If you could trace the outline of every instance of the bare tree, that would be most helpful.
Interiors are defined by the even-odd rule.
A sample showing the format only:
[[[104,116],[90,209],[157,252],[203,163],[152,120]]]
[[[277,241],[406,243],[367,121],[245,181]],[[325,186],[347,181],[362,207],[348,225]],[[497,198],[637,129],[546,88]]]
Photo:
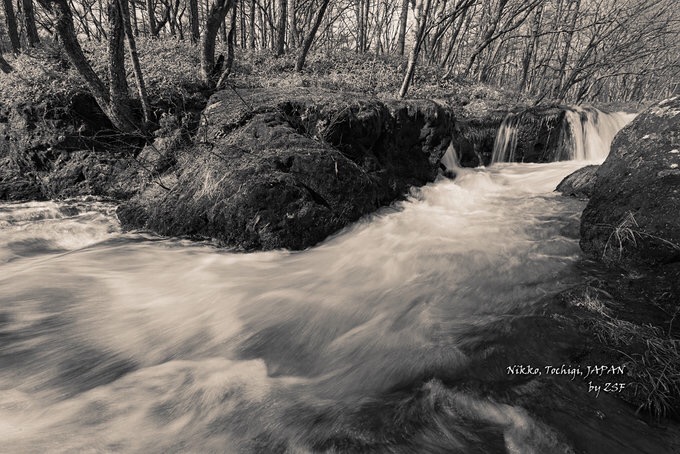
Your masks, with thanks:
[[[191,41],[196,43],[200,40],[199,17],[198,0],[189,0],[189,13],[191,29]]]
[[[217,90],[218,89],[222,88],[227,78],[230,74],[232,69],[235,56],[235,48],[234,44],[236,32],[237,14],[237,10],[234,6],[231,11],[230,20],[230,28],[227,40],[227,56],[224,69],[216,85]]]
[[[154,0],[146,0],[146,9],[148,20],[149,27],[152,37],[157,37],[159,29],[156,22],[155,13],[155,4]]]
[[[109,91],[94,71],[85,56],[76,35],[73,22],[72,12],[66,0],[39,0],[41,6],[52,14],[54,18],[54,28],[69,60],[84,80],[90,91],[98,104],[116,128],[124,132],[133,132],[138,129],[130,115],[129,98],[125,77],[122,18],[117,4],[110,4],[110,24],[111,28],[108,53],[109,59],[109,77],[111,78]]]
[[[26,36],[26,40],[29,46],[33,47],[40,43],[40,40],[36,25],[34,9],[32,0],[22,0],[22,5],[24,20],[24,24]]]
[[[404,55],[405,51],[405,42],[407,27],[408,18],[409,0],[402,0],[401,10],[400,14],[399,23],[399,31],[397,49],[399,55]]]
[[[320,26],[330,1],[331,0],[322,0],[314,21],[314,23],[305,38],[303,44],[302,48],[297,60],[295,68],[296,71],[300,72],[304,67],[307,55],[315,38],[317,32]]]
[[[398,96],[401,100],[405,97],[411,84],[420,51],[425,37],[425,33],[427,26],[428,17],[430,13],[431,5],[431,0],[418,0],[416,4],[415,13],[416,26],[414,27],[413,46],[409,55],[409,60],[405,74]]]
[[[287,8],[288,14],[287,26],[288,34],[288,45],[289,49],[297,47],[299,43],[300,39],[298,33],[296,15],[296,6],[297,8],[296,0],[288,0],[288,4]]]
[[[231,7],[235,7],[235,0],[215,0],[211,6],[206,19],[206,24],[201,39],[201,47],[200,51],[201,63],[200,73],[203,80],[210,86],[214,86],[221,72],[221,67],[216,67],[215,60],[215,43],[218,31],[225,18],[227,13]]]
[[[109,82],[109,101],[108,108],[110,117],[115,124],[124,126],[121,129],[125,131],[133,131],[135,128],[132,122],[132,115],[129,89],[125,67],[125,48],[124,43],[125,35],[123,13],[121,6],[121,2],[117,0],[111,0],[108,7],[109,25],[108,56]]]
[[[142,105],[144,125],[144,130],[150,120],[151,110],[149,101],[138,55],[136,43],[130,19],[128,0],[117,0],[123,23],[125,34],[127,38],[129,50],[139,96]]]
[[[16,17],[13,5],[11,0],[3,0],[3,4],[4,8],[6,25],[13,53],[18,54],[21,48]]]
[[[278,56],[282,56],[285,51],[286,29],[286,25],[288,17],[287,14],[288,0],[278,0],[277,17],[277,23],[276,30],[277,34],[276,43],[276,49],[275,54]]]

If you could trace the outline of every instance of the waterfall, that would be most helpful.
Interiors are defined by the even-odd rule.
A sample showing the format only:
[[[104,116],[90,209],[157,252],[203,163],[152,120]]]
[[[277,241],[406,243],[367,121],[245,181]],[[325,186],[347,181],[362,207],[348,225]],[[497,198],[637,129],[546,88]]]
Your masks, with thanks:
[[[503,120],[499,129],[494,143],[492,159],[491,163],[500,162],[513,162],[515,159],[515,153],[517,145],[518,130],[520,117],[520,114],[509,113]]]
[[[452,141],[450,144],[440,162],[440,167],[444,176],[451,177],[455,177],[458,172],[460,171],[461,167],[457,151],[454,146]]]
[[[571,137],[570,160],[602,160],[606,158],[610,150],[611,143],[618,132],[635,118],[635,114],[622,112],[606,113],[594,108],[571,107],[565,111],[565,121],[562,128],[568,128],[563,137]]]
[[[608,155],[613,138],[625,126],[635,118],[636,114],[621,112],[607,113],[592,107],[577,107],[565,107],[560,114],[526,111],[518,113],[509,113],[503,121],[497,133],[493,152],[492,163],[503,162],[550,162],[564,160],[603,160]]]

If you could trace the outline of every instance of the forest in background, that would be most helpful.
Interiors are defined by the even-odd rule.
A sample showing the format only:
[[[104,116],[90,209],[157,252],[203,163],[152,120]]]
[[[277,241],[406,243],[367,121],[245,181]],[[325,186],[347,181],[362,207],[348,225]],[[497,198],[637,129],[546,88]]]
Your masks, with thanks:
[[[484,84],[518,92],[534,102],[635,102],[665,98],[680,90],[680,13],[675,0],[362,0],[41,0],[3,0],[0,67],[4,73],[23,72],[22,55],[32,56],[31,67],[44,61],[44,48],[61,48],[101,107],[119,130],[137,129],[130,120],[130,97],[140,100],[145,121],[151,116],[146,73],[160,71],[153,64],[154,55],[163,54],[163,47],[186,54],[175,58],[182,68],[172,69],[172,57],[164,62],[167,72],[185,71],[184,78],[195,78],[210,89],[221,88],[228,79],[239,55],[263,55],[294,60],[294,67],[279,66],[292,72],[303,72],[310,51],[331,61],[340,54],[353,53],[362,58],[396,62],[401,78],[394,92],[400,97],[406,96],[419,68],[427,67],[432,79]],[[271,69],[273,59],[264,57],[263,73]],[[151,48],[144,59],[138,56]],[[32,78],[22,78],[30,86]]]

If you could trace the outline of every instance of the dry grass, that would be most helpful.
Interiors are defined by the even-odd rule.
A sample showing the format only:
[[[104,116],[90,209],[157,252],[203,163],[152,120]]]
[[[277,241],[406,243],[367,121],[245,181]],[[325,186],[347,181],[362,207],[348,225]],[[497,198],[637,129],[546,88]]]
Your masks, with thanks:
[[[638,240],[649,240],[660,243],[673,249],[680,250],[680,245],[674,243],[668,240],[652,234],[643,231],[636,220],[632,211],[627,211],[616,226],[608,225],[604,226],[612,229],[605,244],[602,254],[602,259],[607,263],[618,263],[622,261],[627,250],[638,248]]]
[[[586,290],[581,296],[572,300],[571,303],[574,306],[582,308],[594,313],[604,316],[608,316],[609,311],[608,310],[603,302],[597,295],[593,295],[590,290]]]
[[[648,325],[642,325],[618,319],[599,312],[604,317],[592,319],[592,329],[601,344],[611,346],[628,359],[626,368],[632,381],[633,394],[630,398],[637,407],[637,412],[644,411],[656,418],[680,415],[680,340],[671,338],[659,328]],[[589,302],[591,306],[600,307],[597,303]]]

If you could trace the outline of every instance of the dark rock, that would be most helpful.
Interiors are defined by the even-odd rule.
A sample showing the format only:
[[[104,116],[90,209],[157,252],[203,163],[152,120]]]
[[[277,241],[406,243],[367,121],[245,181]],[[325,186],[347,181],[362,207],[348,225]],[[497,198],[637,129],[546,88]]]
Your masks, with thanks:
[[[589,165],[577,170],[563,179],[557,186],[556,191],[561,193],[565,196],[575,197],[585,199],[589,198],[591,195],[597,179],[596,173],[599,168],[599,165]]]
[[[433,181],[437,174],[439,161],[450,142],[454,122],[450,112],[435,102],[420,100],[397,102],[302,88],[290,90],[265,89],[219,92],[212,97],[204,113],[194,146],[177,157],[177,164],[159,177],[169,190],[154,185],[118,208],[118,216],[124,226],[130,228],[148,228],[161,234],[212,237],[224,245],[244,250],[285,248],[302,249],[313,245],[362,216],[404,195],[409,187]]]
[[[582,215],[581,230],[581,247],[587,255],[626,265],[656,265],[680,260],[680,96],[665,101],[639,115],[632,123],[618,133],[613,142],[611,152],[597,173],[597,180],[590,200]]]
[[[496,135],[508,111],[491,111],[479,115],[462,117],[456,122],[453,143],[455,149],[461,166],[466,167],[471,167],[486,166],[491,163]]]
[[[496,110],[486,110],[479,112],[462,111],[456,107],[457,119],[453,143],[461,166],[466,167],[486,166],[492,163],[497,138],[501,126],[511,128],[514,139],[514,148],[508,149],[502,161],[523,162],[549,162],[568,158],[569,148],[567,147],[569,138],[565,131],[565,108],[556,106],[542,107],[511,107],[497,106]]]
[[[565,146],[568,139],[565,135],[565,127],[564,129],[566,110],[561,107],[549,106],[551,107],[535,107],[510,113],[503,122],[502,126],[514,129],[514,149],[507,150],[501,162],[524,162],[543,163],[569,159],[569,148]]]
[[[179,98],[173,96],[154,100],[153,112],[164,112],[157,124],[151,123],[149,133],[154,132],[155,140],[137,160],[138,151],[147,143],[147,138],[139,134],[125,135],[115,130],[92,96],[85,92],[66,97],[53,96],[34,103],[18,103],[0,106],[0,195],[0,200],[44,199],[91,195],[122,199],[130,198],[147,181],[175,164],[175,150],[184,147],[198,126],[199,115],[208,100],[201,91]],[[139,102],[133,100],[133,110],[141,116]],[[181,116],[167,115],[168,111],[181,112]]]
[[[60,198],[84,195],[95,195],[127,199],[139,190],[139,183],[131,177],[138,174],[135,168],[134,154],[141,141],[139,137],[123,136],[114,129],[91,95],[82,93],[65,100],[55,98],[32,104],[20,104],[1,107],[0,112],[0,193],[0,200],[15,200]]]
[[[138,164],[131,153],[110,151],[106,153],[95,152],[87,150],[81,150],[73,152],[64,152],[52,165],[51,171],[44,174],[40,179],[42,193],[49,198],[66,198],[87,195],[102,196],[117,199],[128,199],[138,192],[145,177],[145,172]]]

